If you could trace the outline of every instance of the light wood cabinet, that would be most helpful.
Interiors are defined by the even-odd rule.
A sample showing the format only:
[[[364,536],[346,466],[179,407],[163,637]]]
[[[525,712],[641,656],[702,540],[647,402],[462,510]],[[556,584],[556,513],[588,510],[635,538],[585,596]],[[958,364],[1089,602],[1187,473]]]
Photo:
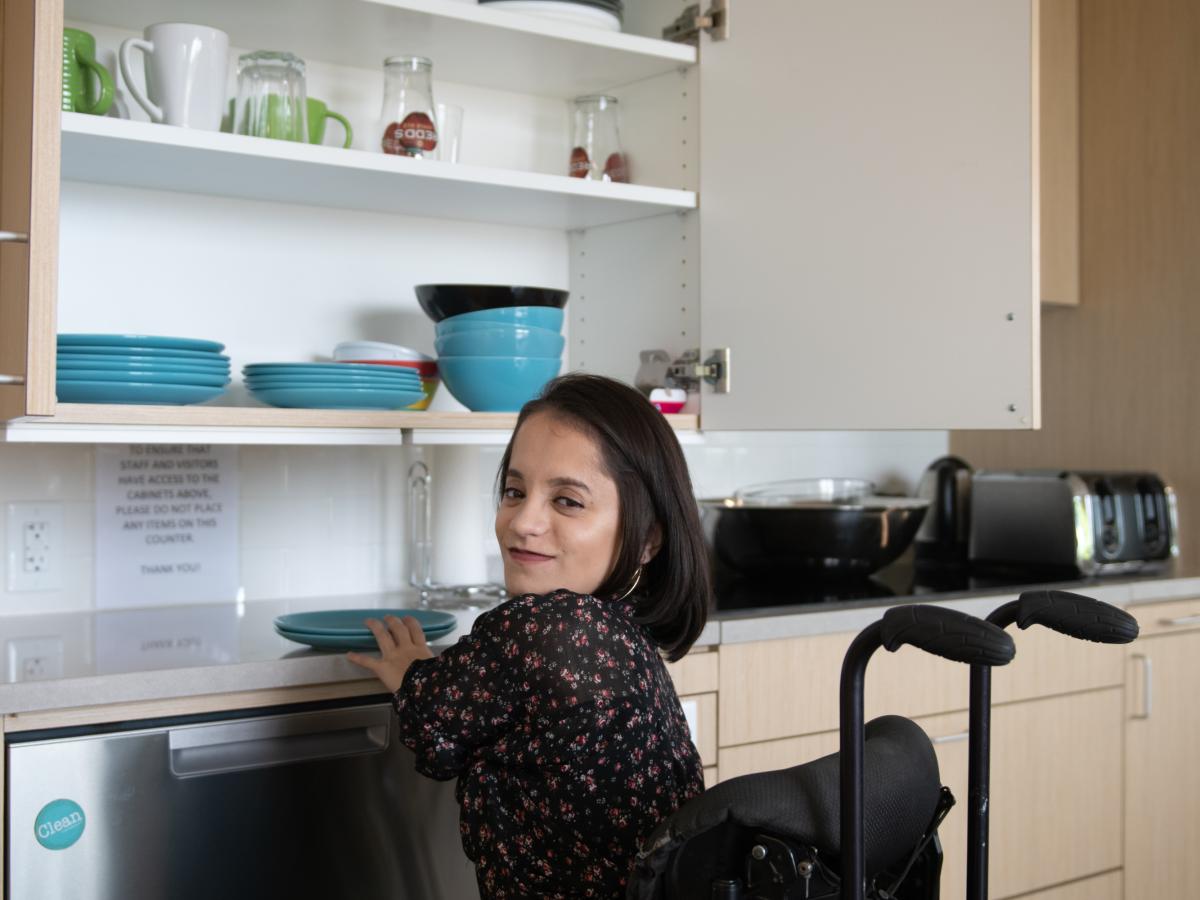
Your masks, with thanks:
[[[838,682],[842,660],[854,634],[838,634],[720,646],[720,703],[719,741],[721,748],[833,730],[838,724]],[[1009,630],[1018,650],[1015,664],[995,670],[993,677],[993,701],[999,703],[1123,684],[1122,648],[1070,640],[1040,627],[1022,631]],[[866,710],[868,718],[887,713],[916,717],[968,708],[968,669],[907,646],[893,653],[880,650],[873,656],[866,675]]]
[[[1121,865],[1122,815],[1120,727],[1123,707],[1120,687],[994,706],[992,720],[990,852],[990,895],[997,900],[1117,868]],[[915,719],[934,740],[942,781],[959,800],[940,830],[945,855],[941,889],[942,900],[961,900],[965,894],[967,766],[967,714],[961,712]],[[719,750],[719,767],[723,778],[786,767],[838,751],[838,733],[830,733]]]
[[[119,438],[154,440],[155,425],[176,442],[185,428],[199,441],[223,428],[345,428],[345,441],[364,440],[361,430],[507,428],[511,421],[232,408],[55,406],[53,361],[59,174],[74,181],[218,195],[245,201],[302,202],[375,213],[411,224],[422,216],[557,231],[564,251],[543,277],[559,282],[566,271],[573,293],[567,366],[634,380],[640,350],[660,345],[673,354],[729,346],[737,376],[728,395],[701,383],[700,412],[703,428],[1036,427],[1038,337],[1033,245],[1037,167],[1032,162],[1035,22],[1026,3],[965,5],[949,0],[850,8],[841,3],[733,4],[731,37],[719,43],[702,36],[700,52],[637,36],[586,32],[448,0],[395,0],[333,12],[335,4],[309,0],[293,39],[312,67],[359,67],[347,83],[379,78],[361,60],[382,58],[391,35],[404,33],[435,57],[438,76],[493,94],[490,101],[532,108],[554,99],[530,130],[566,117],[571,95],[612,89],[629,112],[624,137],[644,184],[587,184],[559,175],[480,166],[394,165],[370,155],[67,114],[57,111],[64,0],[5,0],[5,43],[5,73],[4,194],[30,184],[29,275],[23,275],[20,246],[4,250],[0,373],[24,381],[0,391],[0,416],[45,415],[43,439],[79,439],[78,426],[128,427]],[[183,0],[170,16],[227,29],[235,46],[252,46],[274,34],[271,9],[227,0]],[[65,0],[69,20],[128,35],[154,19],[151,5]],[[647,36],[678,15],[677,0],[647,0],[630,19]],[[940,366],[893,366],[893,347],[937,342]],[[449,271],[474,257],[464,230],[433,269]],[[216,338],[260,347],[269,333],[238,333],[223,321]],[[129,331],[120,306],[125,297],[92,330]],[[327,250],[338,238],[331,226],[307,250]],[[802,386],[784,406],[774,401],[780,385]],[[852,335],[856,350],[848,355],[829,333]],[[23,142],[36,152],[12,155],[7,145]],[[340,309],[347,299],[305,300]],[[245,298],[220,296],[235,309]]]
[[[1200,712],[1195,701],[1200,682],[1200,599],[1132,608],[1143,629],[1142,637],[1128,648],[1130,664],[1125,727],[1125,900],[1155,900],[1196,896],[1200,884],[1200,772],[1196,762],[1200,736]]]
[[[993,709],[992,724],[989,892],[997,900],[1121,867],[1122,854],[1122,753],[1120,726],[1123,709],[1120,687],[1002,705]],[[961,900],[965,895],[967,767],[966,717],[961,714],[920,721],[935,742],[942,778],[961,803],[940,829],[946,855],[942,883],[942,900]]]
[[[28,0],[4,0],[0,5],[0,421],[22,415],[45,415],[53,412],[55,310],[58,270],[59,121],[62,43],[62,5]]]
[[[1073,641],[1041,627],[1009,630],[1018,650],[1013,665],[994,670],[992,732],[991,895],[998,900],[1121,868],[1122,855],[1122,723],[1126,648]],[[722,779],[796,765],[838,750],[838,680],[842,658],[854,634],[839,634],[722,646],[719,650],[719,767]],[[914,718],[935,741],[942,777],[961,803],[941,829],[946,856],[942,888],[945,900],[962,898],[965,879],[965,803],[967,795],[967,668],[905,646],[895,653],[876,651],[866,675],[866,717],[892,713]]]

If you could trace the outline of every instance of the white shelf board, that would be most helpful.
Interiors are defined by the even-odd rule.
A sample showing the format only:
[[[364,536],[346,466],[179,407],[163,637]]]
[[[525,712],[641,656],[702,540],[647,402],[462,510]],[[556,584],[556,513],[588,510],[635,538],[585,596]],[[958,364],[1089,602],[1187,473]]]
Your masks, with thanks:
[[[366,428],[186,426],[172,425],[127,425],[44,423],[29,421],[9,422],[0,434],[0,442],[15,443],[154,444],[192,443],[250,445],[343,445],[401,446],[405,441],[402,429]]]
[[[644,37],[567,24],[454,0],[189,0],[65,0],[66,20],[99,24],[140,32],[149,22],[199,22],[228,32],[235,47],[287,49],[303,58],[381,71],[384,57],[400,54],[423,55],[433,60],[435,78],[530,94],[567,98],[609,89],[695,64],[697,55],[694,47]]]
[[[568,229],[593,227],[696,208],[695,192],[589,181],[564,176],[496,169],[190,129],[74,113],[62,113],[62,179],[281,202],[543,228]]]
[[[517,419],[516,413],[493,413],[294,409],[205,405],[154,406],[91,404],[59,404],[55,416],[27,417],[0,424],[0,443],[194,443],[260,445],[416,445],[456,444],[506,445]],[[696,415],[666,416],[682,443],[702,442]]]

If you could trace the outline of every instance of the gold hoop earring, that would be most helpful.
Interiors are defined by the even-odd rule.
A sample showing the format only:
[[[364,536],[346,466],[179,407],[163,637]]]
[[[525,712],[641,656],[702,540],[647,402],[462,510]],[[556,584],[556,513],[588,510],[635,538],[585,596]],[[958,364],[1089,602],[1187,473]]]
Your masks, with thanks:
[[[636,571],[631,585],[623,594],[615,598],[615,601],[620,601],[626,599],[637,587],[640,582],[643,570],[643,568],[640,564]]]

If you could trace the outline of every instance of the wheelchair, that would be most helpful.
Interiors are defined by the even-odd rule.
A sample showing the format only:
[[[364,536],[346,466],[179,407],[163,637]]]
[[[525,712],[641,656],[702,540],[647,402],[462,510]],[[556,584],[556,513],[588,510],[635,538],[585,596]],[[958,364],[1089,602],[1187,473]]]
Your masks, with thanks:
[[[855,638],[845,657],[840,678],[840,752],[792,768],[748,775],[722,782],[682,806],[647,837],[632,869],[626,900],[938,900],[943,853],[936,831],[956,801],[941,783],[933,745],[918,725],[900,716],[883,716],[863,725],[863,691],[866,663],[880,646],[892,652],[905,644],[971,666],[968,810],[968,900],[986,900],[990,694],[990,668],[1012,661],[1016,648],[1004,628],[1015,621],[1023,629],[1037,623],[1074,638],[1122,644],[1137,638],[1137,623],[1123,611],[1091,599],[1059,591],[1031,591],[998,608],[985,621],[942,607],[915,605],[892,608]]]

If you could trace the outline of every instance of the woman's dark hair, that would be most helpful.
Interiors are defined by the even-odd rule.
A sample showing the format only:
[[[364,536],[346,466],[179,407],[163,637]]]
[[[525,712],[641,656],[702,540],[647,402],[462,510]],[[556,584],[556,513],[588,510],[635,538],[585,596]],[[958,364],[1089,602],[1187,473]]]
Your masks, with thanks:
[[[594,594],[599,597],[620,596],[633,583],[644,545],[651,539],[656,524],[661,532],[661,547],[644,568],[634,597],[636,617],[672,662],[684,656],[704,628],[712,590],[706,547],[686,462],[678,441],[663,415],[637,390],[618,381],[600,376],[574,373],[558,377],[547,384],[539,397],[522,407],[514,431],[500,464],[497,487],[503,492],[516,435],[529,416],[545,412],[578,427],[598,443],[605,468],[617,486],[620,503],[620,544],[614,567]]]

